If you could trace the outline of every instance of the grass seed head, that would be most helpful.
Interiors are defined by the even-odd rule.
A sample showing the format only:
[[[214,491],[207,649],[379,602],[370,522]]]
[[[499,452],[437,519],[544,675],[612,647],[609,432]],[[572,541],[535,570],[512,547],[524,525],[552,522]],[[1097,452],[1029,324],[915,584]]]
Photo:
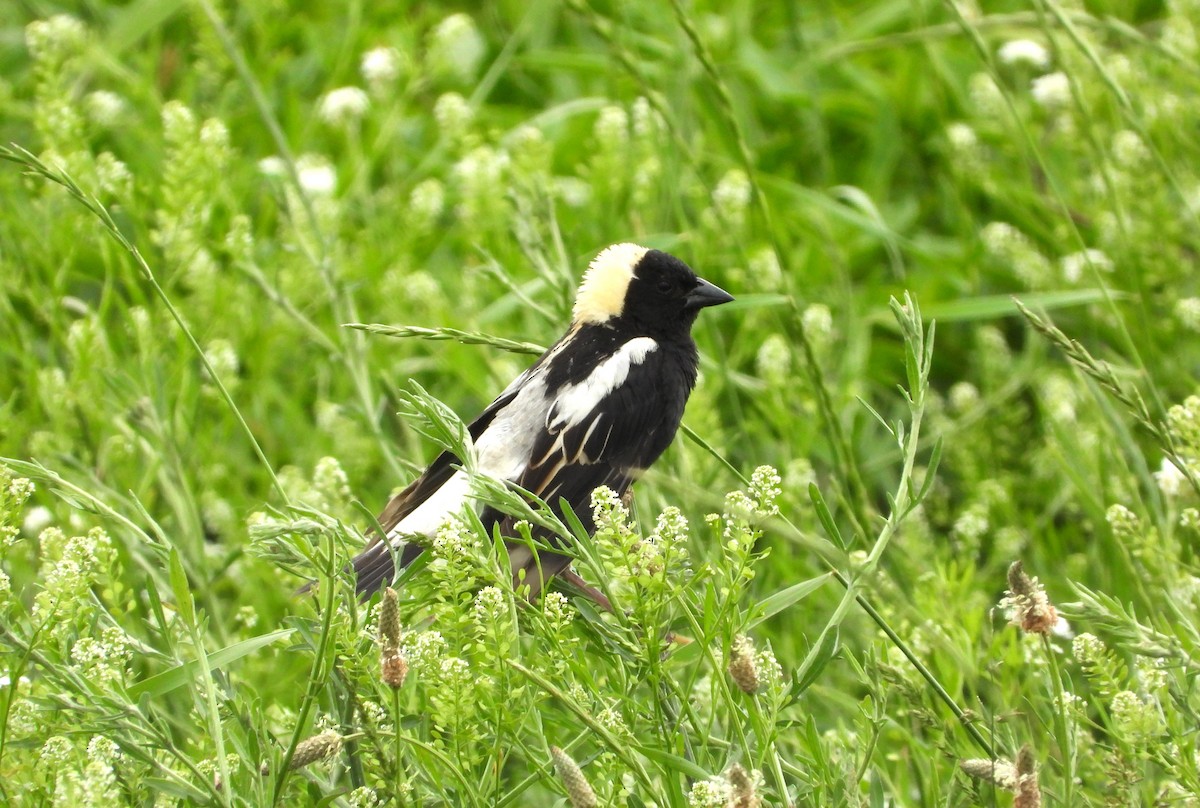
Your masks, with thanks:
[[[556,773],[566,789],[572,808],[597,808],[600,804],[597,797],[577,763],[563,750],[557,747],[551,747],[551,754]]]

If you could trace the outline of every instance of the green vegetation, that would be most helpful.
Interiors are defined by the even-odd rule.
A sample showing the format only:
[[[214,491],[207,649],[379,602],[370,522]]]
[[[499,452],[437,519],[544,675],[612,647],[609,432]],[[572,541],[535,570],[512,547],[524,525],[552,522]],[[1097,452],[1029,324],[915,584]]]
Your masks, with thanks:
[[[0,802],[16,805],[1019,805],[1200,805],[1200,558],[1200,277],[1199,6],[1194,0],[1001,3],[952,2],[559,4],[503,2],[469,15],[435,5],[137,0],[125,3],[4,3],[0,16],[0,726]],[[478,411],[566,324],[578,276],[598,249],[623,240],[670,250],[739,299],[700,318],[701,372],[680,439],[639,485],[634,509],[598,496],[599,534],[579,542],[578,571],[617,605],[609,614],[569,587],[529,603],[508,582],[502,545],[469,521],[449,525],[392,598],[360,604],[340,574],[381,505]],[[547,517],[493,485],[484,495]]]

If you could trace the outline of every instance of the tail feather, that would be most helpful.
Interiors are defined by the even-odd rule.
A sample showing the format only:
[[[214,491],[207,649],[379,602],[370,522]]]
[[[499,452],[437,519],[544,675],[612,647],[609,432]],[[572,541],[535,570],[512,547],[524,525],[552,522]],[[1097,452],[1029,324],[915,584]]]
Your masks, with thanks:
[[[400,569],[407,567],[426,549],[415,542],[406,542],[398,548],[391,548],[388,542],[380,541],[370,546],[352,560],[352,565],[356,578],[355,586],[357,594],[364,600],[393,581],[396,575],[398,559]]]

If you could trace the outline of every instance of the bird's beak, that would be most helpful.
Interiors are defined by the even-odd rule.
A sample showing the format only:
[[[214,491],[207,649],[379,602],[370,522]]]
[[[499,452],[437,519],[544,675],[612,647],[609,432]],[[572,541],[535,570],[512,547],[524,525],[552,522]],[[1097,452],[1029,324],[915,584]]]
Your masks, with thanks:
[[[696,288],[691,291],[685,298],[685,308],[692,310],[697,310],[701,308],[723,304],[734,300],[733,296],[715,285],[701,278]]]

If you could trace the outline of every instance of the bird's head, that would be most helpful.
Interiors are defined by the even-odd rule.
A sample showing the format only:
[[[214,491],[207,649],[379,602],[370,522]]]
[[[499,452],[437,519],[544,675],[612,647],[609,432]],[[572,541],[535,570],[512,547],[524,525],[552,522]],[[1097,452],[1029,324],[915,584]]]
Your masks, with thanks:
[[[678,258],[663,252],[628,243],[621,243],[606,248],[591,262],[578,291],[573,312],[573,321],[579,325],[600,324],[632,326],[643,333],[654,334],[688,330],[701,308],[729,302],[734,298],[720,288],[697,276],[691,268]]]

